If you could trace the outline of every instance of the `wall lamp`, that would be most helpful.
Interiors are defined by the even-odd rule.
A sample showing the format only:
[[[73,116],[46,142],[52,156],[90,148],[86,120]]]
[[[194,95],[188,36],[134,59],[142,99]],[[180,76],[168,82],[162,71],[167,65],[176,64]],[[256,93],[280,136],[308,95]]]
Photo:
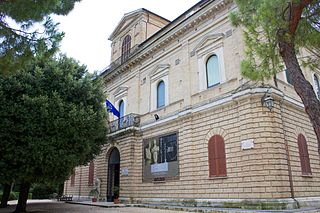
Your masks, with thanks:
[[[261,103],[263,107],[264,106],[266,107],[271,111],[274,106],[274,100],[271,96],[269,92],[270,89],[268,89],[268,90],[263,96],[261,99]]]
[[[154,114],[155,119],[156,121],[159,120],[159,115],[158,114]]]

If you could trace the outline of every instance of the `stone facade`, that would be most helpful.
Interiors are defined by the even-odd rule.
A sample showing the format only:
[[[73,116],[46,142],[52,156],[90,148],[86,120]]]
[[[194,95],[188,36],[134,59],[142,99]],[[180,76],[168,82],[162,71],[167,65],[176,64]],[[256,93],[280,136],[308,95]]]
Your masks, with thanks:
[[[110,37],[113,43],[112,63],[121,56],[121,42],[125,35],[131,34],[131,47],[138,45],[122,63],[113,63],[101,74],[105,81],[108,98],[117,108],[120,101],[124,101],[124,115],[133,115],[127,118],[128,125],[110,114],[110,125],[117,125],[109,134],[110,143],[104,147],[102,154],[95,159],[95,168],[94,177],[101,180],[101,198],[112,200],[112,188],[115,184],[114,180],[110,180],[110,174],[115,172],[110,163],[112,151],[116,148],[120,155],[119,174],[120,200],[128,202],[160,202],[189,203],[196,202],[200,205],[223,205],[227,202],[241,202],[246,201],[279,202],[288,208],[306,205],[314,205],[314,201],[320,199],[320,175],[318,145],[314,131],[304,110],[304,106],[292,87],[288,82],[284,73],[278,73],[278,88],[272,81],[261,84],[254,83],[242,78],[240,72],[240,61],[245,57],[243,40],[241,29],[232,27],[227,14],[236,9],[232,0],[203,0],[165,26],[167,20],[143,9],[126,14]],[[177,135],[176,148],[178,168],[174,178],[165,178],[160,175],[152,181],[144,181],[145,159],[145,141],[152,138],[160,138],[173,133]],[[227,176],[217,177],[209,176],[208,142],[213,135],[221,135],[224,141]],[[65,194],[72,194],[83,198],[87,197],[93,186],[88,186],[88,167],[83,166],[75,169],[75,182],[73,187],[68,179],[65,183]],[[298,143],[298,134],[303,134],[306,139],[312,174],[302,176]],[[218,57],[219,84],[207,88],[206,64],[212,54]],[[157,107],[157,86],[162,80],[165,86],[164,107]],[[261,98],[268,93],[274,100],[274,108],[269,111],[261,102]],[[147,17],[159,27],[146,32],[146,27],[141,27]],[[314,74],[320,75],[319,70],[304,70],[305,77],[312,82]],[[245,147],[245,142],[249,142],[249,147]]]

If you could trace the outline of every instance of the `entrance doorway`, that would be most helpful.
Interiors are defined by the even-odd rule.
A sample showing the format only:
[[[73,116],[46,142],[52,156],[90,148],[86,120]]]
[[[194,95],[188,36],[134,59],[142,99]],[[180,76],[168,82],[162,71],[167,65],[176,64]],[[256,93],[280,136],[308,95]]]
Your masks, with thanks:
[[[109,202],[113,202],[115,197],[114,196],[114,191],[116,188],[120,189],[120,156],[119,151],[117,148],[113,148],[111,151],[108,162],[108,171],[107,178],[108,176],[107,183],[107,201]]]

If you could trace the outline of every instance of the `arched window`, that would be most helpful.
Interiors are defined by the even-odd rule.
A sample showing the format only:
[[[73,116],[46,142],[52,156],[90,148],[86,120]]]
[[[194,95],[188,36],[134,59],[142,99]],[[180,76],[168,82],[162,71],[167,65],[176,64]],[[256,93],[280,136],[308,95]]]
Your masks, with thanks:
[[[209,140],[208,145],[209,175],[211,177],[224,177],[227,175],[226,168],[226,160],[225,149],[224,140],[222,136],[218,135],[213,135]]]
[[[94,181],[94,163],[92,160],[89,165],[89,169],[88,184],[90,186],[92,186]]]
[[[320,98],[320,84],[319,77],[315,74],[314,73],[314,77],[315,91],[318,98],[319,100]]]
[[[299,134],[298,137],[298,144],[300,160],[301,165],[302,175],[310,175],[312,174],[311,171],[309,156],[308,152],[307,143],[305,138],[303,134]]]
[[[162,81],[160,81],[157,86],[157,108],[159,108],[165,106],[165,83]]]
[[[211,87],[216,85],[220,83],[220,78],[219,63],[217,55],[213,55],[209,57],[206,64],[206,69],[207,83],[207,87]]]
[[[119,103],[119,110],[120,118],[124,116],[124,102],[122,99]]]
[[[124,39],[122,43],[122,48],[121,61],[124,62],[129,56],[131,45],[131,36],[129,35],[127,35]]]

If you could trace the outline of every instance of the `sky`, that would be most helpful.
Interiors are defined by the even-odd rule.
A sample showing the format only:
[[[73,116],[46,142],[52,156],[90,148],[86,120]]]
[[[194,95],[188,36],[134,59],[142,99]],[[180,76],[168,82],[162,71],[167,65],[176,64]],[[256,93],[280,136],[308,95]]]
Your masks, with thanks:
[[[120,21],[124,14],[140,8],[145,8],[171,21],[176,18],[199,1],[200,0],[118,0],[114,1],[106,0],[83,0],[75,5],[74,9],[66,16],[52,16],[55,21],[60,23],[59,30],[65,32],[65,36],[61,44],[61,52],[66,53],[67,56],[72,57],[79,61],[83,64],[87,65],[89,72],[100,71],[102,70],[110,64],[111,44],[108,38]]]

